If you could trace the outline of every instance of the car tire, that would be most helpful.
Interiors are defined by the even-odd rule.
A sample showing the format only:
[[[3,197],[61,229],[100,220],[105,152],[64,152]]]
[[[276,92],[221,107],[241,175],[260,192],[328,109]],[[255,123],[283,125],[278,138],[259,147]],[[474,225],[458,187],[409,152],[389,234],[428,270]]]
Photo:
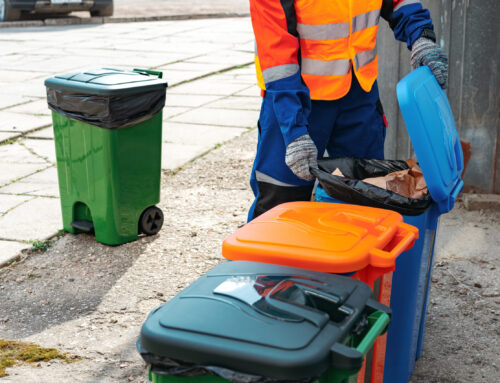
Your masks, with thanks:
[[[3,21],[15,21],[20,19],[21,17],[21,11],[20,9],[12,8],[10,4],[10,0],[0,0],[0,22]]]
[[[110,5],[106,7],[101,9],[90,10],[90,13],[91,17],[108,17],[113,15],[113,11],[114,11],[113,5]]]

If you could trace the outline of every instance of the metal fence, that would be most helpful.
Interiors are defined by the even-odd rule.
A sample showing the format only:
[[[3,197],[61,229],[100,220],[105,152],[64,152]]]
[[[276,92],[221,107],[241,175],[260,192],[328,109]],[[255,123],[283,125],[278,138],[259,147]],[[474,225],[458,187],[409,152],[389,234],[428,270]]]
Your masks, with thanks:
[[[448,95],[461,138],[472,144],[472,156],[465,175],[465,184],[489,192],[500,193],[500,170],[498,154],[500,147],[500,0],[423,0],[423,5],[430,10],[433,19],[438,40],[448,53],[450,62]],[[386,159],[406,159],[412,156],[413,152],[402,117],[398,110],[395,89],[398,80],[410,71],[409,52],[404,43],[396,42],[392,32],[386,22],[382,21],[378,39],[380,67],[379,84],[382,102],[389,122],[386,144]]]

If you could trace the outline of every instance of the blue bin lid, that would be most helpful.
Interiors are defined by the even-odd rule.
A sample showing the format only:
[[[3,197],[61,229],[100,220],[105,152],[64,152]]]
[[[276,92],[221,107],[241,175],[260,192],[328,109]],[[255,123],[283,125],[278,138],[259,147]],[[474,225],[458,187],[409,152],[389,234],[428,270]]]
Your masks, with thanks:
[[[403,117],[431,196],[437,206],[439,213],[447,213],[453,208],[455,200],[463,188],[463,182],[461,176],[464,166],[461,145],[452,111],[445,92],[441,88],[429,68],[425,66],[413,71],[399,82],[397,86],[397,96]]]

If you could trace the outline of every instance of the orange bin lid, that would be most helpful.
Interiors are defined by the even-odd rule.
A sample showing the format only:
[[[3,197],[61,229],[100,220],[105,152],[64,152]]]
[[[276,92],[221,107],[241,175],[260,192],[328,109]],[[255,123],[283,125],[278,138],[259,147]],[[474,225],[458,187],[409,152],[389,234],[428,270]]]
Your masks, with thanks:
[[[313,202],[292,202],[280,205],[261,215],[225,239],[222,251],[224,257],[231,260],[244,260],[276,264],[332,273],[346,273],[360,270],[370,265],[381,268],[394,267],[397,256],[412,247],[414,242],[418,237],[418,228],[404,223],[399,213],[383,209],[344,204]]]

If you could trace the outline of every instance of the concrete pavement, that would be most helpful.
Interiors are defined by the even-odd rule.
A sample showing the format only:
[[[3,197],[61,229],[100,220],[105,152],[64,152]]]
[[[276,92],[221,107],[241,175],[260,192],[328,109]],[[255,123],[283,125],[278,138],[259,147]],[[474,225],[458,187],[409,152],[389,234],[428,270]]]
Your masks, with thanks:
[[[212,149],[219,144],[238,136],[256,125],[260,101],[253,65],[253,38],[249,18],[218,19],[32,28],[12,28],[0,30],[0,43],[3,55],[0,68],[0,266],[15,259],[21,250],[31,247],[31,242],[43,240],[55,235],[62,227],[59,204],[55,153],[50,113],[45,100],[44,79],[52,75],[99,67],[113,67],[126,69],[141,68],[161,70],[170,85],[164,115],[162,169],[174,170]]]

